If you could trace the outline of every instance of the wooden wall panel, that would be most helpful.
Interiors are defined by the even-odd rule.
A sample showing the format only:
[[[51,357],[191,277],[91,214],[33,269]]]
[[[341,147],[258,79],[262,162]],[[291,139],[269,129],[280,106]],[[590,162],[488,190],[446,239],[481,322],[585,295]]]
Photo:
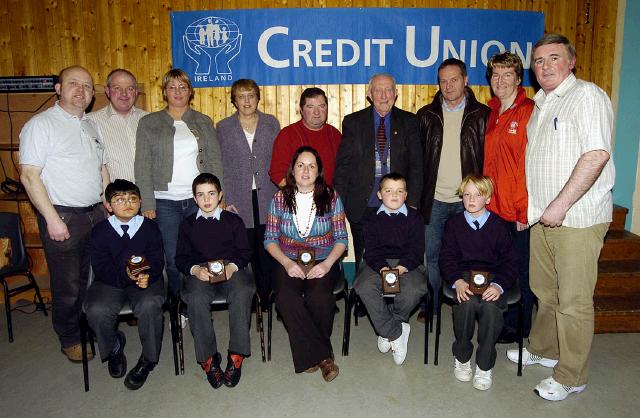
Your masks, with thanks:
[[[0,0],[0,76],[56,74],[63,67],[74,64],[85,65],[94,77],[96,84],[104,85],[106,76],[111,69],[121,66],[132,70],[146,87],[146,108],[156,111],[164,106],[160,89],[161,77],[171,66],[170,24],[169,13],[174,10],[190,10],[319,7],[467,7],[495,9],[543,11],[546,18],[546,32],[562,32],[575,42],[578,51],[577,76],[596,82],[610,94],[615,34],[616,3],[599,0],[571,0],[563,1],[541,0],[242,0],[209,1],[201,0],[64,0],[44,2],[40,0]],[[299,119],[298,98],[304,86],[263,86],[260,109],[277,117],[283,126]],[[324,85],[330,100],[329,122],[339,128],[344,116],[367,105],[365,85]],[[194,106],[217,121],[235,112],[229,100],[229,88],[197,89]],[[406,110],[415,111],[431,101],[437,90],[434,80],[426,80],[427,85],[400,85],[398,105]],[[473,86],[480,101],[487,101],[491,96],[487,86]]]

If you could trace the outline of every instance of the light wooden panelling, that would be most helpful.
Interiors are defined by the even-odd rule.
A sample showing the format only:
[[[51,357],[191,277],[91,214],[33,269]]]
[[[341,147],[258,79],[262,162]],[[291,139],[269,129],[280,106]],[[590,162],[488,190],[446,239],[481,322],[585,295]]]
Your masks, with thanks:
[[[111,69],[121,66],[132,70],[147,87],[147,109],[158,110],[164,106],[160,89],[161,76],[171,67],[170,11],[192,10],[321,7],[457,7],[542,11],[546,18],[546,32],[562,32],[575,42],[578,51],[577,76],[594,82],[610,93],[612,84],[612,70],[615,35],[616,2],[597,0],[542,1],[534,0],[236,0],[213,1],[193,0],[65,0],[53,1],[31,0],[0,0],[0,76],[56,74],[63,67],[78,63],[88,68],[97,84],[104,84],[106,76]],[[299,95],[304,86],[263,86],[260,109],[275,115],[283,127],[299,119]],[[330,99],[329,122],[340,128],[342,117],[367,105],[364,85],[323,85]],[[235,112],[230,102],[228,88],[197,89],[194,107],[217,121]],[[432,100],[438,86],[430,85],[401,85],[397,104],[406,110],[415,111]],[[480,101],[487,101],[490,96],[489,88],[485,87],[474,88]]]

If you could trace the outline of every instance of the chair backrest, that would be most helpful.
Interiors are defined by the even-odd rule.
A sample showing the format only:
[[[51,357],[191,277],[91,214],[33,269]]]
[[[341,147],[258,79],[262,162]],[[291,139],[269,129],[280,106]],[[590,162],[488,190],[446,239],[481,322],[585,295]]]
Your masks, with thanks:
[[[19,215],[17,213],[7,212],[0,212],[0,236],[10,238],[12,250],[11,260],[11,264],[1,269],[0,270],[0,274],[4,275],[19,271],[24,271],[28,269],[28,261],[23,239],[22,229]]]

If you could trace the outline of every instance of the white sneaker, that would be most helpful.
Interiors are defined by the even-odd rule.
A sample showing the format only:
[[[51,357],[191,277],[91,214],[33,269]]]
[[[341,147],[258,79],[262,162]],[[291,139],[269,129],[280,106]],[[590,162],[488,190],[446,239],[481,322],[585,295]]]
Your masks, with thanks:
[[[568,395],[572,393],[579,393],[585,390],[586,384],[581,386],[573,387],[560,384],[551,377],[540,382],[534,389],[535,393],[544,399],[552,401],[561,401],[567,398]]]
[[[410,324],[402,322],[402,332],[401,336],[397,339],[389,343],[393,352],[393,356],[394,362],[398,365],[403,364],[407,354],[407,349],[410,331]]]
[[[540,356],[529,352],[526,348],[523,348],[522,355],[522,362],[523,366],[527,366],[537,364],[547,367],[553,368],[558,362],[558,360],[546,358]],[[518,349],[511,349],[507,351],[507,355],[508,359],[515,363],[518,363],[518,356],[519,354]]]
[[[185,329],[187,325],[188,321],[188,317],[185,316],[181,314],[180,316],[180,320],[181,328]]]
[[[487,390],[491,387],[492,383],[492,369],[485,371],[476,366],[476,372],[473,378],[473,387],[479,390],[483,391]]]
[[[387,353],[391,348],[391,344],[387,338],[384,338],[378,335],[378,339],[377,344],[378,348],[381,353]]]
[[[472,376],[472,371],[470,361],[465,362],[467,363],[462,363],[454,358],[454,375],[456,379],[462,382],[467,382],[471,380]]]

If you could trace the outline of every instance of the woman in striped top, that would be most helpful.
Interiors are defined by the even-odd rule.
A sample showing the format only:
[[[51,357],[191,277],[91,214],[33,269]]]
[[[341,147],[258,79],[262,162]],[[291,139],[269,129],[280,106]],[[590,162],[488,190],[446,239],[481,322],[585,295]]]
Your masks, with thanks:
[[[328,382],[338,376],[338,366],[334,363],[330,337],[332,332],[335,304],[333,293],[334,282],[339,279],[340,273],[337,261],[347,248],[347,234],[344,210],[338,194],[324,181],[322,162],[316,149],[304,146],[298,149],[294,155],[286,177],[286,184],[283,189],[277,192],[271,202],[268,215],[264,243],[267,250],[279,264],[275,270],[273,284],[275,291],[277,307],[287,328],[296,373],[322,371],[323,378]],[[310,250],[315,254],[315,264],[306,272],[298,261],[298,254]]]

